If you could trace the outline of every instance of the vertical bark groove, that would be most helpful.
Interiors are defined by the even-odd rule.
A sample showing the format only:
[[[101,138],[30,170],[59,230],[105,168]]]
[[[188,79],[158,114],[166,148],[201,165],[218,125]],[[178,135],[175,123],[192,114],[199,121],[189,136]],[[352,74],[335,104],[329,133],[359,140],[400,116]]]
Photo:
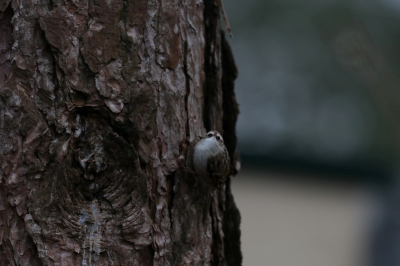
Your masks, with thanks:
[[[237,139],[235,126],[239,112],[239,109],[234,90],[234,80],[237,78],[238,72],[234,58],[230,47],[225,38],[225,34],[221,33],[222,38],[221,42],[222,50],[221,56],[222,60],[222,73],[223,107],[224,113],[223,118],[224,140],[231,158],[231,174],[236,175],[240,169],[240,160],[238,152],[236,152]],[[241,216],[235,204],[231,190],[231,180],[228,178],[226,185],[226,199],[224,220],[223,224],[225,252],[228,264],[233,266],[242,265],[242,256],[240,246],[240,229]]]
[[[203,117],[206,130],[208,131],[213,129],[223,133],[222,120],[222,106],[221,73],[222,75],[221,66],[221,45],[220,27],[221,29],[220,20],[220,7],[218,6],[216,1],[210,0],[204,0],[204,7],[205,29],[205,41],[204,54],[205,58],[204,69],[206,78],[204,82],[204,104]]]

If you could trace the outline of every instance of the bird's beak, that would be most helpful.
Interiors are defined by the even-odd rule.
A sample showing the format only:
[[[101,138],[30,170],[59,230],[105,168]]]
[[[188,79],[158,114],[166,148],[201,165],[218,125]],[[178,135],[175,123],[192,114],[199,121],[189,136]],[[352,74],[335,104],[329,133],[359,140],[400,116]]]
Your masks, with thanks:
[[[207,138],[207,133],[206,135],[200,136],[200,139],[204,139]]]

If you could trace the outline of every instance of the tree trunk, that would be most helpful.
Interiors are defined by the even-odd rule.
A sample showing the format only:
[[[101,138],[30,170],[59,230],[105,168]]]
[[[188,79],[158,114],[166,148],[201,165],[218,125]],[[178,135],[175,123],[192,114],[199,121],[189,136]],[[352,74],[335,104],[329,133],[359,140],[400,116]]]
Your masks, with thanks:
[[[130,0],[0,0],[0,265],[241,265],[239,214],[232,197],[229,178],[225,190],[215,191],[197,176],[182,171],[182,165],[187,159],[189,145],[211,128],[222,132],[234,166],[239,164],[235,151],[236,143],[235,126],[238,110],[233,89],[233,82],[237,74],[231,51],[221,32],[219,1],[209,0],[156,1]]]

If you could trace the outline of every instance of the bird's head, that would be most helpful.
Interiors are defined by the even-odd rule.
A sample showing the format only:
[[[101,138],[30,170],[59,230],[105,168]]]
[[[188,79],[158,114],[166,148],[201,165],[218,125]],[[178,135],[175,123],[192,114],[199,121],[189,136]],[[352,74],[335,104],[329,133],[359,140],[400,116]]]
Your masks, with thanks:
[[[224,143],[224,141],[221,135],[218,131],[212,130],[213,131],[209,131],[206,136],[205,138],[215,138],[218,142],[223,143]]]

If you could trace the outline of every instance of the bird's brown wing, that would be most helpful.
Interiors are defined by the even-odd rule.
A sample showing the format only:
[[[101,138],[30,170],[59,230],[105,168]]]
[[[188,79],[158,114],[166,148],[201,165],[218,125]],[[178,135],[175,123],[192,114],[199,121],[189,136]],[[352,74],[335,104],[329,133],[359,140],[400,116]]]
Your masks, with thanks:
[[[220,189],[225,182],[226,178],[230,172],[230,161],[228,153],[226,149],[226,147],[223,151],[213,156],[210,156],[207,162],[207,166],[208,174],[214,184]]]

